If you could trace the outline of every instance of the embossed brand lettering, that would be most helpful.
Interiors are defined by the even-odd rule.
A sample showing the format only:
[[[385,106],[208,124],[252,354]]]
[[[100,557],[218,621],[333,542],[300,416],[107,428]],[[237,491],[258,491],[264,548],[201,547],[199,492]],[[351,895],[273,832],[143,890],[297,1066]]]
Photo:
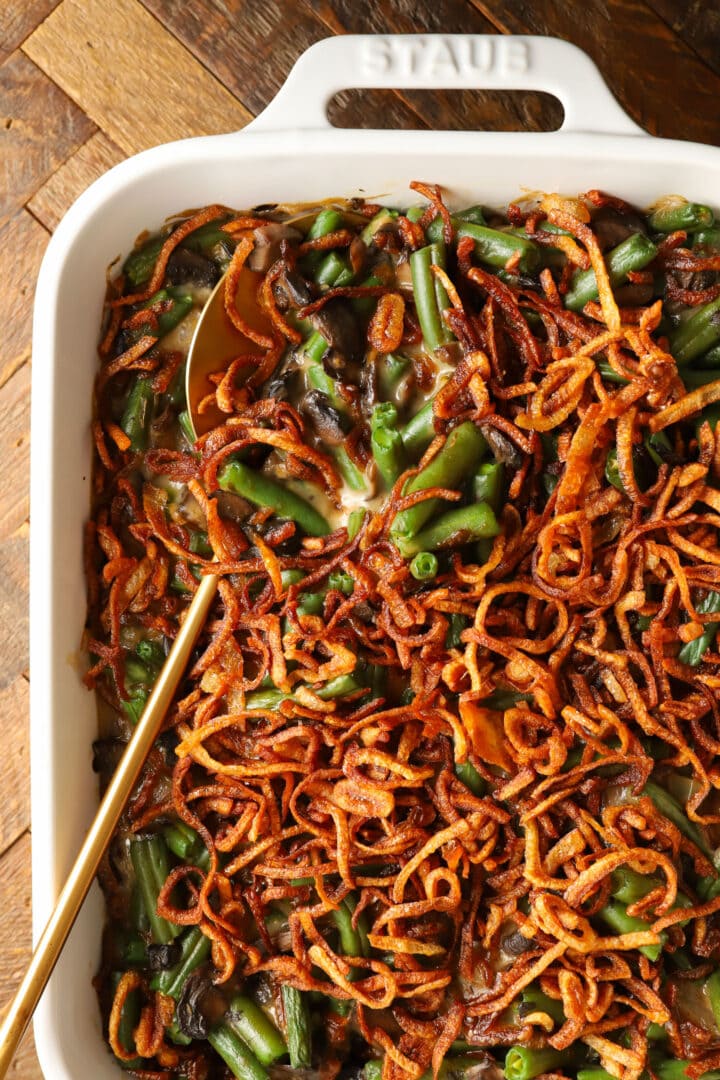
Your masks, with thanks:
[[[428,38],[420,36],[401,39],[379,37],[363,44],[360,60],[361,70],[366,77],[383,76],[398,79],[417,76],[427,79],[448,80],[450,85],[455,78],[466,79],[473,76],[497,74],[504,77],[526,73],[530,65],[529,49],[526,42],[505,39],[497,40],[481,36],[468,35],[451,38],[438,36]]]

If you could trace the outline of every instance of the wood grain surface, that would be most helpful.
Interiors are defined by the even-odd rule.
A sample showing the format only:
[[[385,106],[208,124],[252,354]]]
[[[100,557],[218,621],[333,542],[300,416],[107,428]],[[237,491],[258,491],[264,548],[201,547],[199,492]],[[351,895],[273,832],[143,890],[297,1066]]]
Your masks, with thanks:
[[[5,929],[0,957],[0,1008],[8,1001],[30,953],[30,830],[28,788],[28,495],[31,316],[35,280],[48,237],[76,196],[106,169],[133,152],[174,139],[241,128],[272,99],[296,58],[313,42],[334,33],[447,32],[552,34],[572,40],[593,56],[614,94],[632,117],[655,135],[720,144],[720,7],[702,0],[465,0],[387,0],[381,5],[347,0],[43,0],[1,0],[0,13],[0,403],[0,705],[6,731],[3,796],[0,806],[0,895]],[[332,122],[347,127],[553,129],[562,121],[559,103],[546,95],[504,95],[470,92],[358,92],[348,89],[331,104]],[[42,1074],[28,1033],[12,1069],[14,1080],[39,1080]]]

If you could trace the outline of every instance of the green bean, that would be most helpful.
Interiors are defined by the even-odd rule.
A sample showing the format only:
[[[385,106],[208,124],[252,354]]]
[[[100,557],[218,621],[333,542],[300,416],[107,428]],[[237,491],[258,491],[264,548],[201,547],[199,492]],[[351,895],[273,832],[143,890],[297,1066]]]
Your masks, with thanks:
[[[507,1080],[531,1080],[542,1073],[558,1071],[568,1059],[568,1051],[558,1051],[550,1047],[537,1049],[521,1046],[511,1047],[505,1058],[504,1075]]]
[[[578,1070],[577,1075],[577,1080],[616,1080],[616,1078],[601,1067],[592,1067]]]
[[[154,835],[150,837],[135,839],[130,842],[130,855],[138,885],[149,922],[153,940],[159,944],[170,944],[180,932],[180,928],[157,914],[157,904],[159,893],[167,878],[169,871],[167,849],[161,836]]]
[[[704,992],[712,1010],[716,1025],[720,1028],[720,970],[715,970],[709,977],[705,983],[704,988]]]
[[[304,353],[313,364],[320,365],[322,359],[329,347],[327,340],[318,332],[313,332],[306,340],[301,349]],[[321,385],[313,387],[327,392],[326,385]],[[334,381],[325,373],[326,379],[334,385]],[[310,382],[311,377],[308,370],[308,381]]]
[[[320,263],[314,275],[314,281],[319,286],[326,286],[333,287],[350,284],[355,276],[346,258],[334,250],[326,254]]]
[[[330,573],[328,577],[328,589],[333,589],[341,592],[344,596],[349,596],[353,594],[355,583],[353,577],[345,572],[336,570]]]
[[[502,463],[493,461],[484,463],[479,466],[473,481],[473,497],[477,503],[487,502],[496,513],[500,508],[503,493],[504,467]]]
[[[480,262],[502,270],[510,260],[517,260],[517,268],[524,272],[531,272],[538,268],[541,257],[539,248],[529,238],[517,236],[468,221],[455,220],[455,233],[457,241],[467,237],[475,241],[475,254]]]
[[[353,897],[346,897],[341,903],[338,909],[331,910],[330,916],[338,931],[342,953],[347,957],[366,957],[369,952],[369,944],[367,940],[367,932],[362,915],[358,921],[357,928],[353,926],[353,914],[356,904]]]
[[[177,963],[170,968],[155,974],[151,980],[151,989],[160,991],[178,1001],[189,975],[199,968],[208,960],[211,950],[211,942],[197,925],[187,929],[180,938],[181,956]]]
[[[139,932],[125,927],[113,926],[111,938],[111,952],[114,963],[124,967],[143,967],[147,962],[147,955],[146,944]]]
[[[720,345],[715,345],[700,357],[696,360],[696,367],[703,369],[713,369],[720,376],[717,370],[720,366]]]
[[[365,472],[358,467],[344,446],[337,446],[332,448],[332,455],[339,472],[348,487],[353,491],[363,493],[367,490],[366,477]]]
[[[706,304],[699,307],[670,334],[670,351],[679,366],[687,364],[698,358],[720,342],[720,296]]]
[[[608,361],[601,360],[597,362],[597,367],[603,379],[621,385],[627,385],[629,380],[615,371]]]
[[[643,233],[635,233],[605,254],[605,260],[611,285],[615,288],[626,280],[628,272],[643,269],[657,256],[657,247]],[[593,268],[577,272],[573,275],[570,288],[564,298],[566,307],[574,311],[581,311],[589,301],[597,299],[598,289]]]
[[[421,552],[430,552],[448,547],[453,547],[485,538],[497,536],[501,531],[492,508],[486,503],[479,503],[450,510],[413,536],[393,536],[394,543],[405,559],[410,558]]]
[[[178,420],[181,430],[189,445],[193,447],[196,440],[196,436],[190,415],[188,410],[182,410],[178,416]]]
[[[274,480],[255,471],[239,461],[230,460],[223,467],[218,476],[218,482],[220,489],[234,492],[256,505],[270,508],[280,517],[288,518],[296,522],[309,536],[326,536],[331,530],[327,522],[321,514],[304,499]]]
[[[563,1024],[566,1018],[561,1001],[550,997],[546,994],[535,984],[531,984],[521,993],[520,1012],[521,1018],[533,1012],[543,1012],[550,1016],[557,1024]]]
[[[364,508],[356,508],[349,513],[347,523],[347,533],[348,541],[352,541],[356,537],[362,526],[365,520],[367,512]]]
[[[656,232],[669,233],[680,230],[691,232],[711,227],[714,223],[714,213],[710,208],[704,205],[684,200],[673,205],[668,205],[657,209],[649,216],[648,221],[649,228]]]
[[[427,466],[423,469],[405,485],[403,494],[407,495],[433,487],[454,488],[475,471],[487,448],[487,442],[473,422],[467,420],[452,431],[441,449]],[[434,515],[441,504],[441,499],[431,497],[397,514],[391,528],[391,534],[395,540],[400,537],[408,539],[414,536],[430,517]],[[429,544],[423,544],[409,554],[414,554],[420,550],[434,550]],[[480,535],[492,535],[487,532]]]
[[[481,705],[487,708],[502,711],[512,708],[522,702],[532,703],[534,699],[532,695],[501,688],[497,688],[489,695],[480,701]]]
[[[130,698],[122,701],[122,708],[132,725],[136,726],[140,719],[145,708],[149,695],[147,691],[140,690],[133,692]]]
[[[133,286],[140,286],[150,279],[159,253],[167,237],[159,235],[149,239],[138,249],[130,253],[123,265],[122,270],[124,275]]]
[[[282,985],[282,998],[285,1021],[286,1038],[291,1068],[296,1069],[310,1066],[312,1062],[312,1044],[310,1012],[307,995],[294,987]]]
[[[604,474],[607,481],[619,491],[624,492],[625,490],[620,474],[618,465],[616,448],[612,447],[608,452],[606,459]]]
[[[120,1017],[118,1028],[118,1042],[128,1053],[132,1053],[136,1048],[134,1032],[140,1020],[141,1006],[141,996],[138,989],[134,989],[126,997]],[[145,1059],[138,1057],[130,1060],[121,1059],[123,1068],[143,1068]],[[119,971],[111,975],[111,985],[114,993],[122,976]]]
[[[621,935],[647,931],[650,929],[650,923],[639,918],[628,915],[625,906],[615,901],[611,900],[599,910],[598,915],[616,934]],[[641,946],[638,950],[652,961],[657,960],[667,939],[666,932],[660,932],[658,936],[660,940],[659,944]]]
[[[348,674],[336,677],[317,690],[313,691],[322,700],[330,700],[348,695],[362,689],[368,690],[355,675]],[[254,690],[246,695],[246,710],[271,710],[277,708],[283,701],[291,699],[293,695],[276,689]]]
[[[131,388],[125,408],[120,422],[120,426],[130,440],[130,449],[135,452],[141,452],[147,448],[149,429],[152,416],[152,404],[155,397],[151,377],[136,376]]]
[[[377,366],[379,391],[384,399],[389,399],[394,396],[402,380],[411,367],[410,361],[405,357],[397,354],[388,354],[380,358]]]
[[[371,431],[374,431],[379,428],[396,429],[398,418],[397,408],[392,402],[384,401],[379,403],[375,406],[371,415],[370,423]]]
[[[451,220],[454,230],[457,230],[458,226],[461,222],[471,223],[477,225],[486,226],[486,219],[482,207],[478,205],[474,205],[456,213],[451,216]],[[444,221],[441,215],[438,214],[431,222],[425,231],[426,237],[430,242],[442,239],[444,234]]]
[[[233,1030],[248,1046],[261,1065],[266,1066],[270,1065],[286,1055],[288,1051],[284,1038],[262,1008],[248,997],[237,993],[232,999],[224,1018],[224,1024]]]
[[[224,1061],[237,1080],[268,1080],[269,1073],[261,1064],[242,1038],[228,1025],[223,1024],[208,1033],[208,1042]]]
[[[666,790],[652,781],[647,781],[642,793],[649,796],[659,812],[674,824],[711,861],[713,860],[713,851],[709,846],[699,826],[688,818],[683,808]]]
[[[309,241],[317,239],[343,228],[344,224],[344,215],[338,210],[327,206],[319,211],[313,221],[307,233],[306,238]]]
[[[659,1080],[688,1080],[686,1069],[690,1063],[686,1060],[672,1059],[667,1059],[653,1065],[653,1071]],[[720,1070],[711,1070],[704,1073],[700,1076],[699,1080],[720,1080]]]
[[[410,419],[401,431],[404,446],[409,457],[415,459],[420,457],[435,436],[433,400],[430,400]]]
[[[407,209],[405,215],[410,222],[417,223],[421,220],[425,213],[427,207],[423,205],[416,205]]]
[[[442,321],[442,311],[450,305],[444,289],[432,274],[431,265],[444,266],[445,261],[442,247],[438,242],[414,251],[409,259],[413,288],[413,296],[425,346],[428,352],[432,353],[442,345],[448,344],[453,336]]]
[[[693,238],[693,250],[701,249],[707,251],[715,251],[720,250],[720,228],[714,227],[696,232]]]
[[[704,626],[703,633],[697,638],[689,642],[685,643],[678,654],[678,660],[682,663],[695,667],[700,664],[705,653],[712,644],[720,626],[720,622],[706,622]],[[711,590],[696,604],[696,610],[700,614],[720,613],[720,592]]]
[[[422,581],[432,580],[436,577],[438,570],[438,559],[432,552],[426,551],[420,551],[415,555],[410,564],[410,573],[415,580]]]
[[[196,831],[180,820],[163,826],[163,836],[170,851],[184,862],[188,861],[201,842],[199,836]]]
[[[194,301],[192,295],[184,292],[182,287],[175,287],[171,286],[156,293],[147,301],[141,305],[141,311],[170,301],[170,307],[157,315],[157,331],[151,328],[150,333],[156,333],[159,338],[163,337],[177,326],[193,307]]]
[[[612,889],[611,896],[625,905],[631,905],[646,896],[655,889],[662,888],[662,881],[655,877],[638,873],[627,866],[622,866],[612,873]],[[679,890],[673,908],[692,907],[692,902],[688,896]]]
[[[366,245],[370,245],[374,240],[375,236],[387,225],[393,223],[398,216],[396,212],[387,208],[381,208],[370,220],[360,234],[361,239]]]
[[[720,373],[717,369],[705,370],[699,370],[686,367],[681,367],[679,371],[680,377],[684,384],[686,389],[690,390],[702,386],[711,384],[720,381]]]
[[[486,787],[486,783],[484,779],[470,761],[455,765],[455,773],[458,778],[471,792],[477,796],[481,796],[485,793]]]
[[[400,433],[396,430],[384,427],[378,427],[371,433],[371,451],[379,474],[386,489],[391,489],[405,468],[403,440]]]
[[[667,1039],[668,1033],[665,1025],[652,1022],[647,1029],[647,1036],[648,1040],[655,1042],[663,1041]]]
[[[457,648],[461,646],[461,634],[470,624],[470,620],[465,614],[453,612],[449,616],[449,624],[445,642],[445,649]]]

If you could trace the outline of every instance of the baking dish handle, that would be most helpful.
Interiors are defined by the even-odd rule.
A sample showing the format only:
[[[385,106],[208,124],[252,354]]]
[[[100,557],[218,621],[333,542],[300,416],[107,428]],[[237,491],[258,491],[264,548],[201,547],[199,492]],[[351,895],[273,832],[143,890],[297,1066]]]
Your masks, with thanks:
[[[331,128],[326,111],[333,95],[350,88],[404,88],[524,90],[549,92],[561,101],[565,115],[560,131],[625,135],[647,134],[620,107],[590,57],[571,43],[548,36],[458,35],[343,35],[318,41],[300,56],[277,95],[245,130],[314,130]]]

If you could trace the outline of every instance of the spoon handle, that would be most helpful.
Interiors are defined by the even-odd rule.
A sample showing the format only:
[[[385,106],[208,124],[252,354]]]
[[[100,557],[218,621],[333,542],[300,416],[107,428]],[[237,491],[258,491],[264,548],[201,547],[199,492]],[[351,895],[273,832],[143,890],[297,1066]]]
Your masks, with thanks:
[[[208,575],[203,578],[191,601],[179,631],[148,700],[147,704],[108,786],[83,844],[34,951],[26,972],[0,1026],[0,1078],[5,1077],[17,1047],[32,1016],[88,891],[132,789],[138,777],[181,679],[216,592],[218,583],[217,575]]]

